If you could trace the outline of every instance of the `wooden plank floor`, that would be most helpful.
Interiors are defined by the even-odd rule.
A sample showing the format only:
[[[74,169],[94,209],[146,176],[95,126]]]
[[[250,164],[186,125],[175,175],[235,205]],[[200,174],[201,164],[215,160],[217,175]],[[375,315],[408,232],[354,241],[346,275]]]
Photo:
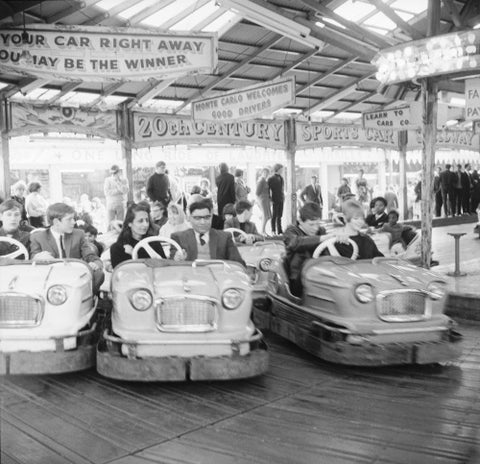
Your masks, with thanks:
[[[136,384],[103,379],[94,370],[68,375],[3,377],[0,382],[1,398],[1,464],[47,464],[90,463],[133,464],[168,463],[366,463],[377,464],[480,463],[480,327],[460,327],[465,336],[463,356],[458,362],[445,366],[405,367],[368,369],[341,367],[320,361],[274,335],[268,334],[271,356],[271,366],[267,374],[250,380],[226,382]]]

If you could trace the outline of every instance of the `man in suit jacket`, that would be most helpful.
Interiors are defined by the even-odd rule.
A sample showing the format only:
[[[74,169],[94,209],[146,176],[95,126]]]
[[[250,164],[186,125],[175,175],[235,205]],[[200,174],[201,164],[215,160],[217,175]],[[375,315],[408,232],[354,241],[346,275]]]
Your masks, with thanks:
[[[320,185],[318,183],[317,176],[313,175],[311,178],[311,184],[307,185],[301,192],[300,196],[303,202],[307,202],[308,201],[313,202],[319,204],[322,209],[323,205],[323,202]]]
[[[64,203],[56,203],[49,206],[47,210],[47,219],[50,226],[49,228],[32,233],[31,238],[31,257],[35,260],[50,260],[66,258],[73,258],[80,259],[87,262],[93,273],[93,287],[94,293],[97,293],[104,279],[103,266],[102,262],[97,254],[96,249],[86,240],[84,231],[79,229],[74,229],[75,219],[75,209]]]
[[[9,199],[0,204],[0,220],[2,225],[0,228],[0,236],[14,239],[23,244],[28,252],[30,247],[30,233],[25,231],[20,230],[20,225],[22,218],[22,205],[15,200]],[[14,252],[18,249],[15,245],[2,242],[0,245],[0,257]],[[27,259],[26,255],[23,259]],[[24,255],[20,255],[19,258]]]
[[[191,203],[189,206],[190,215],[189,219],[192,225],[192,229],[171,234],[171,238],[179,244],[183,251],[179,252],[175,247],[171,247],[171,257],[177,261],[185,260],[190,261],[197,259],[215,259],[236,261],[245,266],[245,262],[243,261],[230,233],[217,230],[211,228],[213,204],[210,199],[204,199],[199,201]]]
[[[272,200],[272,209],[271,228],[274,235],[278,232],[278,234],[283,234],[281,221],[283,213],[284,199],[284,180],[282,176],[283,168],[283,164],[278,163],[273,166],[274,175],[270,176],[267,182],[269,187],[271,202]]]
[[[440,174],[440,184],[442,196],[442,200],[444,209],[444,213],[447,218],[450,214],[455,215],[454,189],[453,186],[455,175],[451,171],[451,164],[446,164],[444,169]]]

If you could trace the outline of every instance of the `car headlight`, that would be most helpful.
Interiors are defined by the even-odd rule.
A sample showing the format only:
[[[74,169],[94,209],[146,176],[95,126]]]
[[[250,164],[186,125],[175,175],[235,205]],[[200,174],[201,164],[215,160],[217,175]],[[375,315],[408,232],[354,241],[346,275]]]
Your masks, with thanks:
[[[132,292],[129,298],[130,302],[135,310],[140,311],[144,311],[150,308],[153,302],[153,297],[149,290],[145,289],[140,289]]]
[[[266,272],[268,272],[270,269],[272,265],[272,260],[269,258],[264,258],[260,260],[258,265],[261,271]]]
[[[354,294],[357,300],[362,303],[367,303],[371,302],[374,298],[373,290],[370,284],[359,284],[354,290]]]
[[[235,309],[242,303],[243,299],[243,292],[238,289],[231,288],[224,291],[222,295],[222,303],[225,308],[230,309]]]
[[[67,292],[65,287],[61,285],[54,285],[48,289],[47,294],[47,299],[50,304],[55,305],[62,305],[67,299]]]
[[[427,291],[429,292],[429,296],[434,300],[438,300],[444,297],[446,293],[446,289],[444,284],[443,283],[434,281],[435,282],[430,282],[427,287]]]

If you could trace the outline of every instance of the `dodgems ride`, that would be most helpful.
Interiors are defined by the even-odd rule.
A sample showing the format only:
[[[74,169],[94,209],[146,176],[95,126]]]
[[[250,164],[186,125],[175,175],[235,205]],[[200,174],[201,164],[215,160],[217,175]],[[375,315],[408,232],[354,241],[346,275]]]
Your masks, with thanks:
[[[100,374],[112,378],[140,381],[221,380],[249,377],[262,374],[268,368],[268,355],[262,334],[255,327],[250,318],[252,306],[252,288],[249,277],[241,264],[231,261],[209,260],[198,260],[191,262],[180,262],[162,259],[151,246],[151,242],[167,243],[181,251],[179,244],[168,238],[155,236],[143,239],[134,248],[131,260],[123,262],[114,269],[111,284],[113,306],[110,324],[105,330],[99,344],[97,354],[97,369]],[[143,248],[152,259],[138,259],[138,251]]]
[[[9,248],[9,253],[0,257],[0,374],[42,374],[71,372],[86,369],[95,365],[96,329],[94,318],[97,301],[92,292],[92,273],[87,263],[76,259],[69,259],[49,261],[29,261],[28,251],[22,243],[9,237],[0,237],[0,242]]]
[[[268,277],[268,304],[266,308],[255,307],[254,319],[260,328],[267,328],[293,342],[302,348],[324,360],[347,365],[370,366],[401,364],[424,364],[448,361],[458,357],[461,352],[461,335],[455,331],[455,323],[443,313],[446,299],[446,282],[441,276],[397,258],[380,258],[357,260],[358,248],[355,242],[350,240],[353,251],[352,258],[340,257],[335,247],[335,238],[319,244],[312,258],[305,263],[302,271],[303,295],[299,297],[293,295],[290,290],[288,276],[282,261],[274,262]],[[327,248],[332,256],[319,256]]]

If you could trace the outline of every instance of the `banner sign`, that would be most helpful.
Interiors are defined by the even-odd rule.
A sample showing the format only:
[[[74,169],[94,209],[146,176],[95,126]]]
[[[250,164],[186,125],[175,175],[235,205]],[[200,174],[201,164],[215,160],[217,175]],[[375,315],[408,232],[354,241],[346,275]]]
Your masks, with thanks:
[[[172,144],[205,143],[224,143],[246,145],[254,145],[272,148],[285,149],[286,144],[284,122],[269,120],[254,120],[246,122],[206,122],[194,121],[189,118],[169,115],[161,115],[154,113],[133,112],[134,130],[134,147],[141,147],[167,145]]]
[[[80,133],[113,139],[118,139],[117,130],[117,115],[115,111],[103,112],[91,112],[69,107],[39,107],[31,105],[16,103],[11,103],[11,124],[12,128],[9,131],[9,136],[13,136],[44,132],[57,132]]]
[[[450,130],[445,129],[441,130],[437,130],[436,144],[437,148],[450,148],[467,150],[480,151],[480,136],[472,131],[464,130]],[[409,132],[408,143],[408,148],[410,149],[422,147],[422,133],[421,128],[413,132]]]
[[[480,78],[474,78],[470,79],[465,79],[465,120],[471,121],[480,120]]]
[[[480,29],[471,29],[447,34],[439,35],[415,41],[411,41],[381,50],[371,62],[377,66],[376,78],[383,84],[387,85],[419,78],[430,77],[440,75],[457,74],[461,72],[470,72],[474,74],[480,70]]]
[[[109,80],[128,81],[146,80],[150,78],[163,79],[176,77],[194,73],[213,73],[217,65],[217,56],[218,40],[216,34],[204,33],[191,33],[187,35],[173,32],[161,34],[142,29],[70,26],[29,25],[24,38],[23,28],[5,29],[0,30],[0,68],[15,72],[49,78],[58,77],[65,79],[99,81]]]
[[[390,128],[386,129],[363,128],[359,126],[338,125],[318,123],[308,123],[296,121],[297,149],[328,146],[347,146],[351,145],[380,147],[381,148],[398,149],[398,132]]]
[[[268,82],[264,84],[250,87],[239,90],[227,92],[219,96],[195,101],[192,102],[192,118],[196,121],[232,121],[251,120],[264,115],[269,114],[285,106],[295,102],[295,80],[293,76],[292,78]]]
[[[362,118],[362,124],[364,128],[378,128],[376,129],[388,128],[398,130],[414,129],[421,126],[421,107],[414,102],[413,109],[408,105],[396,108],[395,108],[363,113]]]

